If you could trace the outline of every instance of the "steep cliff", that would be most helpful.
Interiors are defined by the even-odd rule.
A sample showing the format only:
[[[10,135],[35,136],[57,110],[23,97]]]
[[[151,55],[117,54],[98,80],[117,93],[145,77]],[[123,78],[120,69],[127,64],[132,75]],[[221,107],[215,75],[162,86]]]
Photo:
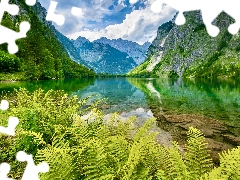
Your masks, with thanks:
[[[240,56],[239,49],[240,51],[239,42],[240,38],[239,33],[234,36],[228,33],[227,29],[229,25],[235,21],[223,11],[213,22],[213,24],[219,27],[221,32],[218,36],[214,38],[208,35],[202,20],[201,12],[199,11],[185,12],[186,22],[183,26],[178,26],[174,23],[174,19],[160,26],[158,30],[156,39],[153,41],[148,50],[146,61],[139,66],[128,73],[129,76],[152,77],[189,77],[202,78],[219,77],[223,78],[230,77],[238,77],[240,74],[240,61],[239,63]]]

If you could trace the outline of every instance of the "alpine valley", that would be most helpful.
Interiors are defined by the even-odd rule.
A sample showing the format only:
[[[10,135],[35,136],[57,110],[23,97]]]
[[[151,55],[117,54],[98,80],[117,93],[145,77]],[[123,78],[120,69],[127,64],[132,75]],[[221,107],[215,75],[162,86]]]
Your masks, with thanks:
[[[175,11],[164,10],[159,14],[149,15],[151,0],[132,1],[102,0],[58,0],[57,14],[65,15],[72,6],[82,9],[82,15],[77,17],[79,24],[71,20],[59,32],[52,22],[46,20],[47,11],[40,3],[47,7],[50,0],[38,0],[32,8],[26,5],[26,0],[0,0],[0,14],[8,2],[19,5],[20,13],[14,16],[4,13],[1,25],[18,32],[21,21],[27,21],[32,25],[26,37],[15,41],[20,50],[15,54],[9,54],[7,43],[0,46],[0,180],[14,179],[49,180],[59,179],[66,180],[164,180],[200,180],[239,180],[240,174],[240,55],[240,33],[233,35],[229,34],[227,28],[235,21],[223,11],[212,23],[220,28],[220,34],[214,38],[207,33],[200,11],[185,12],[186,23],[180,27],[175,24]],[[83,31],[75,33],[90,35],[98,33],[107,33],[113,37],[122,37],[123,39],[112,39],[102,38],[92,41],[83,37],[77,37],[73,40],[65,36],[73,37],[70,30],[78,29],[80,25]],[[152,43],[147,42],[141,45],[124,39],[131,39],[137,42],[144,42],[153,38],[155,32],[156,36]],[[76,10],[72,9],[72,15],[76,15]],[[106,26],[114,26],[110,31]],[[165,19],[166,24],[159,23]]]
[[[14,55],[7,54],[7,44],[0,45],[0,69],[3,69],[0,74],[0,80],[9,80],[13,81],[18,80],[24,80],[55,79],[67,77],[90,77],[95,76],[95,73],[112,74],[125,74],[134,68],[145,60],[147,51],[150,43],[146,43],[142,45],[133,42],[120,39],[115,40],[111,40],[104,38],[91,42],[84,37],[80,37],[75,40],[71,40],[58,31],[50,21],[46,21],[47,12],[38,1],[34,7],[27,6],[23,0],[13,0],[12,3],[17,4],[20,8],[21,17],[10,16],[9,14],[5,13],[2,21],[2,25],[9,27],[16,31],[18,30],[19,23],[25,20],[31,23],[31,29],[27,34],[27,38],[16,40],[19,47],[19,52]],[[38,43],[35,43],[36,39]]]
[[[64,46],[68,52],[69,56],[75,61],[79,63],[83,64],[87,67],[93,69],[97,73],[120,74],[125,74],[134,68],[145,60],[147,51],[150,44],[151,43],[147,42],[142,45],[137,44],[137,43],[125,40],[119,39],[115,39],[111,40],[106,38],[101,38],[92,42],[87,39],[83,37],[79,37],[75,40],[70,40],[59,32],[57,34],[60,41]]]

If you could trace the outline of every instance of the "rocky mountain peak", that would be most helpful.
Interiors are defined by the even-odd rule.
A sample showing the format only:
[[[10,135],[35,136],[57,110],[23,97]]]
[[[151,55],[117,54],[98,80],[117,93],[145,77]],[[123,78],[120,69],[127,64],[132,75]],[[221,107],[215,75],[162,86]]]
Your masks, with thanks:
[[[239,52],[239,44],[240,38],[239,33],[236,35],[231,35],[228,31],[228,26],[235,21],[229,15],[224,12],[220,13],[216,19],[214,20],[212,24],[220,28],[220,34],[216,37],[212,37],[207,33],[206,28],[203,22],[201,11],[191,11],[183,13],[187,21],[184,25],[178,26],[174,23],[174,19],[161,25],[158,29],[156,37],[148,49],[146,61],[129,73],[129,75],[144,77],[186,77],[205,77],[238,77],[240,73]]]
[[[107,44],[114,48],[115,48],[120,51],[128,54],[129,56],[129,57],[133,58],[136,63],[139,64],[140,64],[145,60],[147,51],[150,44],[149,42],[144,43],[146,44],[140,45],[138,43],[127,40],[123,40],[122,38],[114,39],[110,39],[112,40],[105,38],[107,37],[103,37],[99,39],[94,41],[95,42],[103,44]]]

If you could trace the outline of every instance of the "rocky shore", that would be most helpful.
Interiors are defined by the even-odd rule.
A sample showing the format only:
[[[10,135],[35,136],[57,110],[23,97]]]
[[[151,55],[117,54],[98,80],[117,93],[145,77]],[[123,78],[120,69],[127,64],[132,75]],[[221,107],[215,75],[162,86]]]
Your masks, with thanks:
[[[177,141],[179,144],[181,149],[184,149],[184,145],[186,142],[187,136],[187,132],[189,127],[194,127],[200,130],[204,135],[208,144],[211,156],[213,158],[213,162],[217,165],[219,164],[219,155],[222,151],[226,151],[240,145],[240,138],[231,133],[225,125],[217,120],[210,118],[194,114],[173,114],[169,115],[165,114],[164,115],[160,112],[153,112],[150,110],[145,110],[141,108],[128,112],[124,112],[120,114],[122,121],[124,121],[128,118],[132,116],[136,116],[137,120],[136,125],[139,127],[143,125],[146,120],[152,118],[156,118],[157,121],[155,126],[150,130],[153,132],[158,132],[156,139],[157,142],[164,145],[171,146],[173,141]],[[108,119],[111,114],[108,114],[103,118]]]
[[[194,127],[200,130],[204,135],[208,144],[209,150],[215,164],[218,165],[219,163],[219,153],[235,147],[240,145],[240,138],[231,133],[228,129],[223,123],[211,118],[193,114],[178,114],[164,115],[157,113],[159,112],[154,112],[154,115],[157,119],[157,125],[164,130],[168,132],[172,135],[173,140],[177,141],[182,148],[186,142],[188,127]]]

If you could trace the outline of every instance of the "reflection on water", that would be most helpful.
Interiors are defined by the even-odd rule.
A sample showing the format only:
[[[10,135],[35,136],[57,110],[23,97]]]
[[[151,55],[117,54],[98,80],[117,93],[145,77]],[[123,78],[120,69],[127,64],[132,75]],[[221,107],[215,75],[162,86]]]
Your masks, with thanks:
[[[0,92],[7,91],[13,91],[14,88],[24,87],[30,91],[40,88],[46,90],[53,89],[55,90],[60,89],[64,90],[71,95],[77,95],[81,98],[91,95],[98,95],[91,100],[101,99],[105,98],[106,104],[102,106],[102,107],[106,113],[117,111],[119,112],[135,110],[141,107],[147,110],[150,109],[153,111],[166,114],[195,114],[202,115],[222,121],[231,126],[240,128],[240,88],[239,81],[232,81],[228,80],[222,81],[205,81],[174,79],[149,79],[127,78],[101,78],[97,79],[72,79],[60,80],[42,81],[28,82],[0,83]]]
[[[240,136],[240,90],[239,81],[201,81],[186,79],[188,80],[176,79],[154,79],[150,80],[136,79],[128,79],[129,82],[140,89],[145,93],[146,97],[147,103],[156,116],[156,114],[172,115],[183,114],[188,114],[203,115],[206,117],[215,119],[223,122],[234,135]],[[149,81],[152,84],[149,87]]]
[[[148,82],[137,79],[130,79],[129,81],[134,85],[143,91],[147,96],[147,102],[151,108],[157,108],[161,105],[165,113],[170,114],[176,113],[179,114],[187,113],[188,114],[197,114],[204,115],[208,117],[220,120],[226,122],[230,125],[240,127],[240,87],[236,81],[204,81],[173,79],[156,79],[150,80],[154,88],[153,92],[148,86]],[[161,99],[156,97],[159,97],[154,91],[156,91],[161,95]]]
[[[143,118],[142,123],[152,113],[158,120],[158,126],[167,133],[161,135],[160,140],[169,139],[169,132],[174,140],[178,141],[180,145],[185,144],[187,127],[193,126],[199,129],[205,134],[211,150],[211,154],[215,163],[219,163],[218,157],[218,153],[236,146],[240,144],[240,88],[239,81],[232,81],[228,80],[222,81],[205,81],[174,79],[149,79],[127,78],[102,78],[97,79],[75,79],[30,82],[0,83],[0,93],[7,91],[12,92],[14,88],[24,87],[30,91],[33,91],[39,88],[46,90],[52,89],[57,90],[65,90],[70,96],[75,95],[79,96],[79,99],[94,95],[90,98],[88,104],[99,99],[106,99],[99,106],[105,114],[111,113],[116,111],[121,113],[124,117],[130,115],[136,115],[139,119]]]
[[[226,122],[230,125],[240,127],[240,86],[239,81],[228,80],[222,81],[204,81],[173,79],[150,79],[128,78],[101,78],[97,79],[76,79],[56,80],[44,81],[22,82],[9,83],[1,82],[0,85],[0,93],[7,91],[11,91],[15,88],[23,87],[30,91],[33,91],[39,88],[46,90],[52,89],[57,90],[64,90],[71,95],[77,95],[81,98],[91,95],[99,95],[94,99],[101,99],[105,98],[106,106],[109,111],[130,111],[141,107],[161,110],[162,109],[165,114],[181,114],[185,113],[192,114],[199,114]]]
[[[73,95],[77,95],[82,98],[89,97],[87,96],[93,95],[97,95],[95,96],[91,97],[90,102],[102,99],[104,99],[105,105],[102,104],[102,108],[104,112],[104,113],[121,112],[135,110],[140,107],[145,108],[143,109],[148,109],[148,107],[144,93],[136,87],[134,86],[130,83],[124,78],[105,78],[103,79],[96,79],[94,83],[94,84],[91,85],[82,90],[80,90],[72,94]]]
[[[58,90],[63,90],[67,93],[69,94],[81,89],[85,88],[85,87],[90,85],[94,83],[94,79],[90,78],[86,78],[84,79],[74,79],[54,80],[37,81],[17,82],[0,82],[0,94],[4,94],[6,92],[11,92],[15,90],[13,89],[25,88],[29,91],[31,92],[35,90],[40,88],[46,91],[51,90],[49,89]]]

